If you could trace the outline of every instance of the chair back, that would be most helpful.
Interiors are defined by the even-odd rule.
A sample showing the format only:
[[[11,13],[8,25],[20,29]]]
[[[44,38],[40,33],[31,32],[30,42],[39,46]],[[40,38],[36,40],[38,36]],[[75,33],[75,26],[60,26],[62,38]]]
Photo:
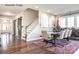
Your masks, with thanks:
[[[67,29],[66,30],[64,37],[64,38],[68,38],[68,35],[70,31],[71,30]]]
[[[71,36],[72,32],[72,30],[70,30],[68,36],[69,38]]]
[[[42,31],[42,35],[44,39],[48,39],[48,35],[47,31]]]
[[[65,34],[66,30],[62,30],[64,31],[61,31],[60,38],[61,39],[63,39]]]

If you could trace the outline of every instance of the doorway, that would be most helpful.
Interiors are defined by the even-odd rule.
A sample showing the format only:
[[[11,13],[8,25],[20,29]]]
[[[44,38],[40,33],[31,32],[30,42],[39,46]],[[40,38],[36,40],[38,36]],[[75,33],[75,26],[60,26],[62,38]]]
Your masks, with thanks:
[[[21,36],[22,32],[22,17],[17,18],[19,19],[13,20],[7,20],[5,21],[1,20],[0,27],[0,48],[2,48],[2,50],[0,50],[0,54],[3,50],[3,53],[6,49],[7,52],[14,52],[12,51],[20,50],[24,45],[22,43],[23,40],[21,39],[22,35]]]
[[[8,19],[9,20],[3,20],[2,18],[0,25],[0,39],[1,43],[0,41],[0,46],[4,48],[5,49],[8,45],[12,39],[12,27],[11,29],[12,25],[12,21]]]

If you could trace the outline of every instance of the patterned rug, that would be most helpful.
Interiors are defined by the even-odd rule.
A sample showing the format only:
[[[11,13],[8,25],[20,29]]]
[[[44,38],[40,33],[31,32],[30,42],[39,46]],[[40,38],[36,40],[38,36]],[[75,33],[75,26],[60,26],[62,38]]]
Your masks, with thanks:
[[[75,41],[71,40],[69,41],[61,40],[57,40],[56,42],[56,46],[54,46],[54,45],[49,43],[49,44],[46,45],[42,40],[37,40],[39,41],[34,42],[34,44],[41,48],[44,48],[48,51],[55,54],[72,54],[76,52],[78,50],[79,46],[79,41]]]

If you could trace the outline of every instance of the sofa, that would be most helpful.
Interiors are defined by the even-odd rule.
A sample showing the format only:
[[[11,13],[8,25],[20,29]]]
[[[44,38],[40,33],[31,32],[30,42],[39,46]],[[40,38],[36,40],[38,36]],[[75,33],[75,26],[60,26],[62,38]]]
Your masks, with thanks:
[[[72,33],[70,38],[73,40],[79,40],[79,29],[73,28],[72,29]]]

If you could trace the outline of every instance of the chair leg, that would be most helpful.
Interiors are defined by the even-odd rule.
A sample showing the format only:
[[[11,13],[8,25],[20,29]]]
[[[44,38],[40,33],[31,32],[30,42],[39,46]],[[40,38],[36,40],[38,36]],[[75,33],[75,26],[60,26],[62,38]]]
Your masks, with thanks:
[[[45,40],[44,38],[43,42],[45,42],[45,46],[49,45],[47,44],[49,43],[53,45],[55,44],[51,41],[53,40]],[[50,46],[46,48],[52,47],[53,46]]]
[[[66,40],[69,41],[69,39]]]
[[[66,39],[68,42],[69,40],[69,38],[63,38]]]
[[[45,42],[45,45],[49,44],[48,43],[48,41],[44,39],[43,42]]]
[[[69,37],[68,36],[67,41],[69,41]]]

